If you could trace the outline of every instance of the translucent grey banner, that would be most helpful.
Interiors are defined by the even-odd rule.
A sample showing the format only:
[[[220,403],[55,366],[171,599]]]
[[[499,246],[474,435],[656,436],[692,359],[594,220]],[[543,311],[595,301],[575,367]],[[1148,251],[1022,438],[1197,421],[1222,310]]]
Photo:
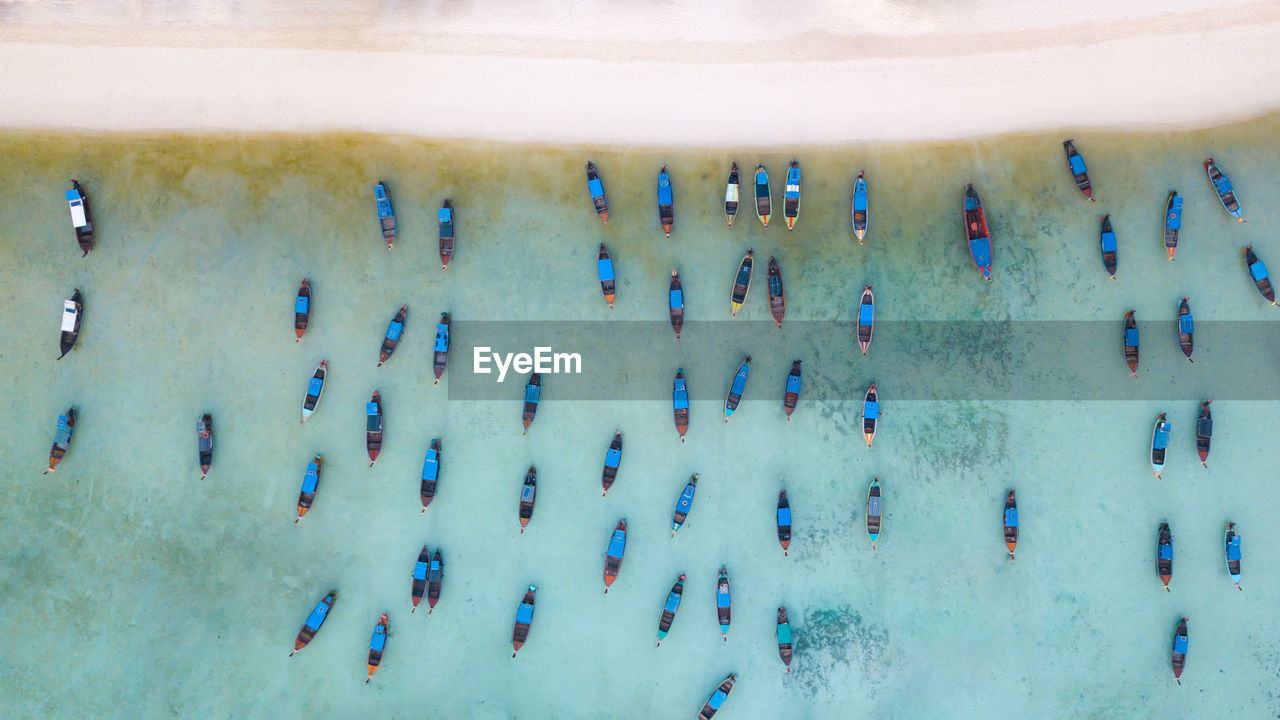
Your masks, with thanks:
[[[684,369],[691,400],[722,400],[744,355],[752,355],[751,373],[744,401],[781,399],[792,360],[803,360],[803,401],[860,402],[868,384],[876,381],[884,400],[1077,400],[1280,400],[1280,322],[1196,322],[1192,364],[1180,350],[1174,320],[1140,322],[1140,365],[1136,377],[1131,377],[1123,355],[1121,321],[977,321],[877,321],[867,357],[860,354],[854,322],[785,322],[781,330],[771,322],[739,321],[687,322],[678,341],[666,322],[454,322],[447,382],[451,401],[520,401],[529,370],[515,354],[537,355],[535,348],[543,348],[542,401],[670,400],[676,368]],[[500,364],[510,362],[500,383]]]

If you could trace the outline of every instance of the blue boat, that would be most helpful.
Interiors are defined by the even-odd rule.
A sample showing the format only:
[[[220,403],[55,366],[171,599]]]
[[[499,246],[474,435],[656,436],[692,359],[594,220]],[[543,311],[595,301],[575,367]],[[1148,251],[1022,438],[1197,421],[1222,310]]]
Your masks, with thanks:
[[[606,453],[602,475],[602,497],[604,497],[615,481],[620,464],[622,452],[622,436],[619,429],[615,434]]]
[[[75,408],[71,407],[64,414],[59,416],[54,440],[50,452],[48,468],[44,474],[54,472],[57,466],[69,449],[74,433],[77,416]]]
[[[864,177],[864,172],[860,170],[858,177],[855,182],[852,207],[852,217],[854,233],[858,240],[861,245],[868,229],[869,217],[869,209],[867,189],[867,184]]]
[[[589,193],[594,208],[604,225],[607,225],[609,212],[607,198],[598,171],[592,162],[588,161],[586,168],[586,174]]]
[[[731,600],[730,585],[726,568],[722,566],[719,572],[716,597],[718,623],[719,623],[723,638],[727,643],[727,634],[731,621]]]
[[[1185,667],[1186,656],[1188,649],[1188,637],[1187,624],[1188,618],[1182,616],[1175,631],[1171,656],[1171,663],[1176,682],[1180,685],[1180,676],[1183,672]]]
[[[790,666],[793,656],[793,643],[792,634],[785,606],[780,606],[777,611],[777,619],[776,636],[779,650],[779,654],[786,668],[786,672],[790,673]]]
[[[383,435],[383,414],[379,391],[373,391],[370,402],[366,403],[366,443],[367,453],[370,460],[370,468],[374,465],[382,447]]]
[[[1227,568],[1232,581],[1238,589],[1242,591],[1240,584],[1241,578],[1241,537],[1235,530],[1235,523],[1227,523],[1224,540],[1225,546],[1225,553]]]
[[[1160,413],[1157,418],[1153,428],[1150,460],[1156,478],[1160,478],[1165,462],[1167,449],[1171,432],[1171,425],[1167,422],[1165,413]]]
[[[1015,560],[1015,552],[1019,534],[1019,521],[1015,489],[1007,491],[1003,522],[1004,528],[1004,536],[1008,553],[1011,560]]]
[[[598,254],[598,276],[602,292],[611,310],[615,299],[616,289],[615,276],[612,261],[604,243],[600,243]]]
[[[672,269],[669,290],[669,307],[670,321],[677,339],[679,341],[684,319],[684,302],[681,282],[677,271]]]
[[[322,396],[327,372],[327,360],[322,360],[312,376],[309,380],[301,412],[301,422],[305,423],[315,411]]]
[[[442,457],[441,452],[441,444],[439,439],[432,439],[425,457],[421,475],[420,496],[422,507],[420,514],[424,513],[436,494]]]
[[[389,192],[384,182],[379,182],[375,187],[375,197],[381,232],[389,252],[391,250],[396,239],[396,219]]]
[[[295,326],[296,342],[300,342],[309,325],[309,318],[311,307],[311,296],[309,280],[303,277],[300,284],[295,301]]]
[[[1180,232],[1183,208],[1183,200],[1175,191],[1171,191],[1167,199],[1164,218],[1164,244],[1169,260],[1174,261]]]
[[[858,341],[863,357],[866,355],[873,337],[874,323],[874,295],[870,284],[863,289],[859,304],[857,330]]]
[[[1082,157],[1075,147],[1073,141],[1069,139],[1063,143],[1069,170],[1078,189],[1083,195],[1091,201],[1095,199],[1093,195],[1086,165]]]
[[[526,384],[522,414],[523,434],[527,434],[529,428],[535,420],[540,400],[541,378],[540,373],[534,372]]]
[[[424,544],[416,561],[412,575],[411,592],[411,600],[412,604],[411,615],[415,612],[426,593],[430,563],[430,555],[428,546]]]
[[[1243,250],[1244,259],[1251,278],[1260,294],[1273,305],[1277,305],[1273,286],[1266,267],[1253,251],[1251,244]]]
[[[1109,214],[1103,217],[1101,222],[1100,239],[1102,260],[1105,268],[1111,279],[1115,279],[1115,275],[1117,267],[1117,247],[1116,236],[1109,218]]]
[[[699,473],[694,473],[687,483],[678,500],[673,516],[671,538],[680,529],[686,520],[691,509],[695,494]]]
[[[1157,572],[1164,588],[1167,592],[1171,592],[1169,585],[1171,581],[1173,568],[1173,538],[1167,522],[1162,522],[1159,527],[1158,532],[1157,559]]]
[[[709,720],[719,711],[732,689],[736,681],[736,675],[730,673],[705,702],[698,716],[698,720]]]
[[[317,454],[307,465],[297,505],[296,524],[307,513],[313,504],[318,487],[318,483],[321,476],[324,457]]]
[[[798,217],[800,201],[800,192],[801,172],[798,161],[793,160],[789,166],[784,197],[784,217],[789,231],[793,229]]]
[[[391,357],[402,337],[407,315],[407,305],[402,305],[387,327],[380,350],[380,358],[377,366],[380,367]]]
[[[449,357],[451,322],[450,315],[446,312],[441,314],[441,317],[437,325],[433,350],[433,369],[434,377],[433,386],[438,384],[447,367]]]
[[[513,648],[513,659],[519,650],[527,640],[533,617],[536,595],[536,586],[531,584],[518,608],[513,628],[512,640]]]
[[[1179,345],[1184,354],[1189,361],[1193,362],[1192,355],[1194,347],[1194,319],[1189,307],[1189,297],[1185,297],[1180,301],[1176,326]]]
[[[751,355],[747,355],[744,359],[736,373],[726,397],[724,409],[726,423],[737,408],[746,389],[750,370]]]
[[[786,380],[784,395],[784,410],[789,423],[792,413],[797,405],[802,383],[801,360],[794,360]]]
[[[611,536],[608,546],[603,572],[605,589],[603,594],[607,594],[611,585],[616,579],[621,567],[625,552],[627,525],[625,518],[619,520]]]
[[[660,223],[666,237],[670,237],[674,221],[674,205],[673,192],[667,166],[664,165],[659,173],[658,182],[658,207]]]
[[[1123,318],[1122,349],[1131,377],[1136,377],[1136,372],[1139,366],[1140,357],[1139,352],[1139,334],[1134,310],[1129,310]]]
[[[964,206],[965,231],[970,252],[975,264],[989,282],[991,281],[992,259],[992,250],[989,231],[981,199],[973,188],[972,184],[968,184],[965,191]]]
[[[442,206],[438,212],[438,244],[439,254],[442,265],[442,270],[445,270],[454,253],[455,239],[454,213],[450,199],[445,199]]]
[[[686,380],[682,370],[678,368],[673,383],[673,398],[674,422],[682,443],[688,428],[690,407]]]
[[[863,433],[868,448],[870,448],[877,432],[879,411],[878,404],[878,393],[876,384],[873,382],[868,388],[864,395],[863,424]]]
[[[756,210],[758,218],[762,223],[763,227],[767,228],[771,214],[771,195],[767,171],[763,165],[758,165],[755,174],[755,190]]]
[[[792,519],[788,496],[786,490],[781,490],[778,497],[776,513],[776,521],[778,538],[781,546],[784,551],[784,557],[788,556],[789,552],[789,546],[791,539]]]
[[[1209,158],[1204,164],[1205,170],[1222,205],[1229,215],[1240,223],[1246,222],[1238,198],[1228,177],[1223,174],[1213,158]]]
[[[387,636],[389,631],[389,619],[387,613],[382,613],[374,629],[370,642],[367,666],[368,671],[367,684],[371,681],[373,675],[380,665],[385,649]]]
[[[315,607],[304,622],[303,626],[296,638],[294,650],[290,653],[290,657],[307,645],[321,628],[327,617],[338,595],[337,591],[330,591]]]
[[[686,575],[681,573],[672,587],[663,608],[658,625],[657,643],[656,647],[660,647],[661,643],[668,634],[681,602]]]

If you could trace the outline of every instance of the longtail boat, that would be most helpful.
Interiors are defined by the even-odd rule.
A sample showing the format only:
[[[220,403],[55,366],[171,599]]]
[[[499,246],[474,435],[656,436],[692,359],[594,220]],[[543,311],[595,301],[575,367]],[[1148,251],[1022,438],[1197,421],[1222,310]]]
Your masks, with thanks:
[[[746,389],[749,377],[751,356],[747,355],[744,359],[736,373],[726,396],[724,408],[726,424],[737,408]]]
[[[1193,337],[1194,333],[1194,319],[1189,307],[1189,297],[1184,297],[1179,304],[1176,326],[1178,342],[1183,353],[1189,361],[1194,362],[1192,355],[1194,347]]]
[[[533,617],[535,602],[536,586],[531,584],[518,607],[513,629],[512,637],[513,653],[512,657],[515,658],[518,652],[527,641]]]
[[[1122,343],[1123,354],[1131,376],[1135,378],[1139,363],[1139,336],[1134,309],[1126,312],[1123,322]]]
[[[391,250],[396,239],[396,219],[388,188],[384,182],[379,182],[375,187],[375,198],[380,230],[389,252]]]
[[[607,450],[602,473],[602,498],[614,484],[621,460],[623,444],[620,429],[615,434]]]
[[[71,298],[65,301],[60,324],[61,331],[60,338],[60,359],[70,352],[76,344],[80,330],[83,313],[83,298],[80,290],[76,287]]]
[[[434,378],[433,385],[438,384],[447,368],[449,357],[451,334],[451,319],[449,313],[443,312],[436,327],[435,342],[433,348],[433,368]]]
[[[872,383],[868,388],[864,396],[863,421],[863,432],[867,447],[871,447],[878,425],[879,410],[878,405],[878,396],[876,384]]]
[[[681,602],[686,575],[681,573],[673,585],[665,602],[659,620],[656,647],[660,647],[661,643],[668,634]]]
[[[1164,217],[1164,244],[1170,261],[1174,260],[1177,248],[1182,219],[1183,205],[1183,200],[1176,191],[1171,191],[1167,199]]]
[[[50,451],[48,467],[44,474],[56,471],[57,466],[69,450],[74,433],[77,417],[76,408],[70,407],[65,414],[59,416],[54,440]]]
[[[401,305],[398,311],[388,326],[380,350],[380,358],[377,366],[381,367],[392,355],[400,342],[405,326],[407,311],[407,305]]]
[[[755,174],[755,196],[757,216],[764,228],[768,227],[771,211],[771,196],[767,171],[763,165],[758,165]]]
[[[1086,165],[1083,158],[1074,146],[1073,140],[1069,139],[1063,142],[1068,168],[1079,191],[1092,202],[1094,199]]]
[[[1171,592],[1169,585],[1173,570],[1173,538],[1167,522],[1161,522],[1158,531],[1158,540],[1156,562],[1158,575],[1165,590]]]
[[[686,380],[682,369],[678,369],[675,375],[673,383],[673,400],[674,422],[682,443],[688,428],[690,407]]]
[[[298,500],[295,524],[310,510],[314,502],[322,472],[324,457],[317,454],[307,465]]]
[[[677,271],[672,269],[669,290],[669,302],[670,322],[677,340],[679,341],[684,319],[684,300],[681,282]]]
[[[541,374],[534,371],[527,382],[524,395],[522,414],[523,434],[527,434],[529,428],[535,420],[540,400],[541,382]]]
[[[861,295],[858,313],[857,333],[858,341],[862,353],[865,357],[873,338],[874,322],[874,297],[871,284],[864,288]]]
[[[780,329],[785,315],[785,292],[779,266],[775,258],[770,256],[768,266],[768,290],[771,314]]]
[[[749,291],[751,281],[753,261],[753,249],[749,247],[737,271],[731,293],[731,312],[733,317],[740,310],[745,301]]]
[[[1101,254],[1104,267],[1111,279],[1115,279],[1117,267],[1117,245],[1116,236],[1111,223],[1109,214],[1103,216],[1101,223],[1100,236]]]
[[[296,341],[300,343],[309,325],[309,317],[311,309],[311,290],[308,278],[302,278],[295,300],[295,327]]]
[[[1171,665],[1176,682],[1181,686],[1180,677],[1185,667],[1186,657],[1188,646],[1188,635],[1187,626],[1188,618],[1182,617],[1177,625],[1173,641],[1171,657]]]
[[[588,161],[586,167],[587,186],[594,209],[604,224],[607,225],[609,213],[607,197],[597,169],[592,162]]]
[[[205,478],[211,467],[214,443],[212,422],[210,414],[204,413],[197,422],[198,460],[201,471],[201,479]]]
[[[379,392],[373,391],[370,402],[366,403],[366,447],[370,462],[370,468],[374,465],[382,447],[383,437],[383,414]]]
[[[77,242],[82,251],[82,257],[86,256],[94,247],[95,233],[89,201],[84,189],[74,178],[72,182],[72,189],[65,191],[65,197],[69,206],[73,228]]]
[[[621,567],[625,552],[627,525],[625,518],[619,520],[610,538],[607,548],[606,557],[603,570],[603,578],[605,587],[604,594],[608,593],[609,588],[616,579]]]
[[[1244,259],[1250,275],[1259,293],[1273,305],[1276,305],[1275,293],[1265,265],[1258,258],[1250,245],[1243,249]]]
[[[780,490],[778,497],[776,516],[777,533],[779,542],[784,552],[784,557],[789,555],[789,546],[791,541],[792,521],[790,506],[786,490]]]
[[[673,192],[667,166],[663,165],[658,177],[658,208],[660,224],[665,234],[669,239],[674,223],[674,205]]]
[[[434,498],[437,491],[442,458],[441,443],[439,439],[432,439],[425,457],[421,475],[420,494],[420,499],[422,507],[420,514],[424,514],[427,508]]]
[[[739,206],[740,186],[738,166],[733,161],[727,180],[725,196],[725,213],[728,227],[732,228]]]
[[[295,648],[290,654],[290,658],[298,651],[302,649],[310,642],[321,628],[333,606],[338,595],[337,591],[330,591],[314,608],[306,619],[295,640]]]
[[[610,309],[612,309],[616,293],[616,286],[613,265],[609,254],[604,243],[600,243],[598,254],[598,276],[602,291]]]
[[[708,697],[698,715],[698,720],[710,720],[718,711],[722,706],[732,689],[736,680],[736,674],[730,674],[725,679],[709,697]]]
[[[447,269],[448,264],[453,257],[455,244],[455,215],[450,199],[445,199],[442,206],[438,212],[438,243],[439,255],[443,270]]]
[[[874,551],[881,530],[883,510],[881,489],[878,477],[875,477],[868,490],[866,505],[866,529],[868,537]]]
[[[1165,413],[1160,413],[1154,423],[1151,445],[1150,460],[1156,478],[1160,478],[1165,463],[1168,444],[1172,426],[1167,422]]]
[[[1207,175],[1224,209],[1239,223],[1247,222],[1243,215],[1242,209],[1229,179],[1223,174],[1213,158],[1209,158],[1204,164]]]
[[[314,413],[322,396],[327,372],[327,360],[322,360],[309,380],[301,412],[301,422],[305,423]]]
[[[368,673],[366,684],[370,682],[374,674],[380,665],[385,649],[387,637],[389,630],[389,619],[387,613],[382,613],[374,628],[370,641],[367,665]]]
[[[691,510],[696,491],[697,481],[699,477],[699,473],[694,473],[689,480],[683,490],[677,502],[676,508],[673,513],[671,537],[680,529],[686,520]]]
[[[717,583],[716,601],[718,622],[724,639],[727,643],[727,634],[731,621],[731,600],[730,585],[726,568],[722,566],[719,572]]]
[[[520,534],[523,534],[532,517],[536,499],[536,468],[531,465],[528,469],[522,485],[519,504],[519,519],[521,527]]]
[[[1016,545],[1018,540],[1019,526],[1018,514],[1015,491],[1009,490],[1006,496],[1003,519],[1004,527],[1004,537],[1010,559],[1014,561]]]
[[[797,404],[802,384],[801,360],[794,360],[786,380],[784,392],[784,409],[788,423]]]
[[[411,614],[415,612],[426,593],[428,575],[430,564],[430,553],[428,547],[425,543],[419,554],[412,573],[411,594],[412,609]]]
[[[1209,455],[1212,435],[1212,418],[1210,408],[1211,400],[1206,400],[1201,403],[1199,407],[1196,428],[1196,447],[1202,466],[1207,468],[1207,459]]]
[[[966,186],[964,201],[964,215],[966,238],[971,255],[976,266],[982,273],[985,279],[991,282],[992,258],[992,249],[989,231],[981,199],[973,188],[972,183]]]
[[[868,227],[869,217],[869,207],[866,181],[864,177],[864,172],[860,170],[854,186],[852,206],[852,219],[854,232],[859,244],[862,244]]]
[[[1235,523],[1227,523],[1224,538],[1226,564],[1231,579],[1237,589],[1243,591],[1240,585],[1241,577],[1241,537],[1235,530]]]
[[[793,229],[798,217],[800,202],[800,193],[801,171],[798,161],[793,160],[789,165],[784,196],[784,217],[789,231]]]
[[[441,593],[444,574],[443,571],[444,564],[441,551],[437,549],[431,561],[428,572],[427,579],[427,598],[429,606],[429,614],[431,613],[438,602]]]
[[[777,622],[776,635],[780,657],[786,667],[786,672],[790,673],[790,667],[793,656],[793,647],[791,630],[785,606],[780,606],[777,611]]]

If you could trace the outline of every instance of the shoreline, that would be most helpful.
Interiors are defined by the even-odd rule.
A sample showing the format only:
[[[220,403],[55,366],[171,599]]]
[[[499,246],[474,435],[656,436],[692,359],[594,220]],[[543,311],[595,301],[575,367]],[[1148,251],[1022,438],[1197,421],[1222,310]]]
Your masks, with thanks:
[[[567,27],[562,42],[546,19],[522,31],[510,17],[489,22],[444,17],[460,8],[442,8],[429,26],[370,20],[373,10],[352,28],[309,23],[285,10],[238,24],[210,17],[208,27],[125,16],[113,24],[53,26],[55,14],[0,23],[0,87],[6,88],[0,128],[122,132],[357,132],[430,138],[566,144],[703,147],[762,147],[955,140],[1046,130],[1192,130],[1258,117],[1280,109],[1280,56],[1280,6],[1252,3],[1223,9],[1138,7],[1141,16],[1096,22],[1087,12],[1107,12],[1101,0],[1046,25],[1014,28],[994,0],[974,12],[963,32],[907,32],[885,19],[873,27],[846,26],[822,16],[784,22],[778,37],[740,23],[725,29],[697,26],[685,39],[653,27],[598,30],[599,18]],[[643,5],[635,11],[599,10],[652,21],[663,9]],[[685,11],[705,24],[715,18],[713,10]]]

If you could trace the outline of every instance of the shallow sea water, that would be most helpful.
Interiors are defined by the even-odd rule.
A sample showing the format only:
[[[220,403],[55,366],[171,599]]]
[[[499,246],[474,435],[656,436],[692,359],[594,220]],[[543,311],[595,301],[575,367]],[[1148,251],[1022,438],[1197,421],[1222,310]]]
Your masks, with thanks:
[[[1280,717],[1280,583],[1274,366],[1279,314],[1251,288],[1239,252],[1246,243],[1279,269],[1280,116],[1196,132],[1077,133],[1100,201],[1086,203],[1066,175],[1059,132],[937,144],[725,151],[520,146],[373,137],[149,137],[10,133],[0,136],[0,370],[7,428],[0,436],[0,716],[690,718],[727,672],[740,678],[720,717]],[[1096,387],[1045,399],[1034,390],[1043,379],[998,343],[968,344],[963,323],[936,349],[886,328],[863,359],[846,333],[868,282],[885,328],[921,321],[1097,322],[1099,347],[1061,346],[1062,356]],[[616,344],[614,387],[584,389],[570,376],[547,376],[537,423],[520,436],[521,377],[469,379],[469,347],[562,320],[557,348],[599,358],[601,336]],[[1116,342],[1124,310],[1169,329],[1180,296],[1190,295],[1202,334],[1196,364],[1183,363],[1173,340],[1144,330],[1143,371],[1129,381]],[[770,167],[777,215],[766,231],[745,206],[732,230],[722,221],[723,176],[736,158],[746,184],[757,161]],[[1195,463],[1194,401],[1239,359],[1265,386],[1214,402],[1215,436],[1208,470]],[[958,213],[965,181],[981,191],[994,237],[994,283],[983,283],[968,258]],[[410,573],[422,543],[444,550],[447,577],[436,612],[409,614]],[[86,185],[98,225],[98,248],[81,259],[61,196],[71,176]],[[928,353],[961,400],[895,399],[895,386],[912,384],[911,352]],[[1200,163],[1212,153],[1235,182],[1250,223],[1231,223],[1211,193]],[[74,286],[83,289],[87,308],[78,348],[56,362],[58,311]],[[371,470],[362,445],[362,403],[378,388],[387,415],[384,452]],[[1160,245],[1160,214],[1169,188],[1187,197],[1178,262],[1167,263]],[[683,365],[696,395],[688,441],[680,444],[671,423],[670,376]],[[455,319],[455,352],[442,385],[431,386],[432,324],[445,309]],[[58,414],[73,403],[81,415],[73,446],[56,473],[41,477]],[[871,231],[860,247],[849,229],[849,195],[859,166],[871,180]],[[342,594],[317,639],[290,660],[291,642],[311,607],[331,588]],[[689,323],[679,344],[662,327],[669,269],[681,269]],[[423,454],[433,436],[444,443],[440,493],[423,516],[417,494]],[[437,263],[435,209],[448,196],[458,210],[457,254],[445,273]],[[621,515],[631,528],[622,573],[606,597],[600,575],[609,533]],[[728,288],[745,246],[756,248],[756,279],[745,310],[729,321]],[[783,330],[769,324],[764,269],[770,254],[780,258],[789,296]],[[1152,421],[1163,410],[1175,425],[1164,480],[1153,479],[1146,456]],[[391,185],[401,239],[388,254],[376,229],[372,184]],[[515,609],[529,582],[540,589],[530,641],[513,661],[509,642]],[[662,163],[672,167],[677,217],[671,240],[657,229],[654,182]],[[802,217],[789,234],[779,213],[787,160],[804,167]],[[314,452],[327,458],[316,504],[300,525],[292,523],[303,469]],[[874,552],[863,533],[865,490],[874,475],[884,484],[886,527]],[[1157,525],[1165,519],[1176,535],[1173,593],[1163,593],[1153,568]],[[1231,519],[1244,536],[1244,593],[1231,587],[1222,560],[1222,527]],[[726,426],[719,399],[744,353],[755,353],[744,405]],[[1097,217],[1110,211],[1120,242],[1120,280],[1107,280],[1098,256]],[[214,414],[217,453],[208,479],[199,482],[193,424],[203,411]],[[1008,561],[1000,531],[1003,493],[1016,487],[1023,526],[1016,561]],[[607,228],[591,212],[581,168],[589,157],[600,167],[613,211]],[[399,303],[411,305],[405,340],[385,367],[374,368],[381,335]],[[656,620],[677,573],[688,573],[684,602],[668,639],[655,650]],[[732,577],[734,621],[725,643],[713,618],[715,574],[724,564]],[[322,357],[331,365],[325,396],[309,424],[297,423],[307,378]],[[872,450],[859,435],[862,389],[877,381],[884,417]],[[620,286],[613,311],[601,299],[593,262],[599,241],[611,248]],[[1190,616],[1190,658],[1179,688],[1168,670],[1171,636],[1179,615]],[[304,343],[293,343],[292,300],[301,276],[312,279],[314,312]],[[381,670],[364,686],[368,635],[384,610],[392,628]],[[777,605],[787,605],[797,643],[792,673],[784,673],[773,635]],[[805,360],[805,392],[790,424],[781,413],[782,381],[795,358]],[[615,428],[624,431],[623,465],[608,498],[599,497],[600,466]],[[702,473],[691,517],[675,538],[666,537],[678,492],[692,472]],[[523,536],[515,512],[527,465],[538,466],[538,509]],[[773,506],[786,487],[795,519],[790,558],[777,547]],[[964,395],[975,375],[1002,377],[1011,389],[999,399]],[[1228,348],[1213,345],[1213,321],[1241,321]]]

